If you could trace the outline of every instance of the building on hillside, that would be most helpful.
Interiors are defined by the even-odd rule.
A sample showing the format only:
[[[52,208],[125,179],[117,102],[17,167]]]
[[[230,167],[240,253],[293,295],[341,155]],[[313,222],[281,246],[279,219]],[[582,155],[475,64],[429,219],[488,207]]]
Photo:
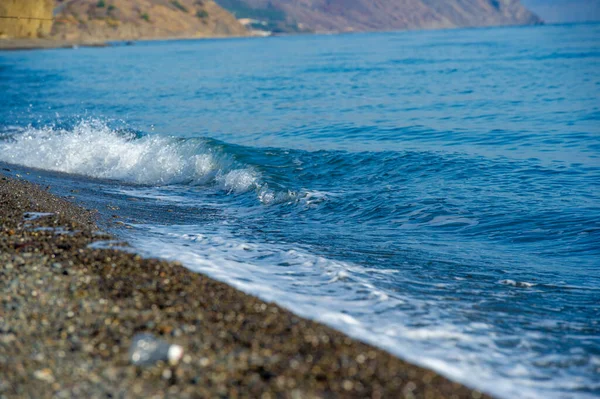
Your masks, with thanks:
[[[53,18],[54,0],[0,0],[0,39],[5,38],[36,38],[45,37],[49,35],[52,28]]]

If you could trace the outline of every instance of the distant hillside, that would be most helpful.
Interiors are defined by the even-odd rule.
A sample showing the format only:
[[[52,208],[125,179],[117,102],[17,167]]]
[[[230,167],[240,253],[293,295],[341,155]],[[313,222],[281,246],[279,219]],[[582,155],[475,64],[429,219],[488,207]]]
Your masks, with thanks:
[[[259,4],[255,2],[242,0],[216,0],[218,4],[232,13],[237,19],[250,20],[249,28],[268,31],[276,33],[288,32],[287,33],[309,30],[300,28],[291,15],[286,15],[282,8],[276,8],[270,1],[263,4]]]
[[[241,36],[248,34],[246,29],[228,12],[211,0],[57,0],[56,18],[51,35],[56,39],[74,41],[93,41],[188,37]]]
[[[538,24],[542,22],[540,18],[529,11],[517,0],[217,0],[218,3],[235,14],[237,18],[250,18],[257,19],[271,26],[290,31],[301,30],[331,32],[421,29],[506,25]]]

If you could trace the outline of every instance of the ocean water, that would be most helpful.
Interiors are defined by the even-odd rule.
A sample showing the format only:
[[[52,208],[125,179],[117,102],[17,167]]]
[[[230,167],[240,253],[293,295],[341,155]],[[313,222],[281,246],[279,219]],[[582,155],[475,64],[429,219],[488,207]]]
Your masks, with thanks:
[[[326,324],[467,384],[503,398],[600,398],[600,24],[531,27],[142,43],[108,48],[0,53],[0,161],[6,173],[39,181],[123,224],[107,228],[145,255],[181,260],[186,266]]]

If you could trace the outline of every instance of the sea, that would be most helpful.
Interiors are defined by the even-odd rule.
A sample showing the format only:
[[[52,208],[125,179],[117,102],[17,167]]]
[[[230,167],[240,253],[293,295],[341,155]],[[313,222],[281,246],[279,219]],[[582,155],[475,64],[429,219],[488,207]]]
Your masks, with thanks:
[[[600,24],[571,25],[279,37],[115,43],[112,47],[1,52],[0,57],[0,166],[3,174],[29,179],[100,213],[103,227],[117,238],[97,245],[116,248],[126,241],[142,255],[180,261],[189,269],[210,276],[408,360],[500,398],[600,398]]]

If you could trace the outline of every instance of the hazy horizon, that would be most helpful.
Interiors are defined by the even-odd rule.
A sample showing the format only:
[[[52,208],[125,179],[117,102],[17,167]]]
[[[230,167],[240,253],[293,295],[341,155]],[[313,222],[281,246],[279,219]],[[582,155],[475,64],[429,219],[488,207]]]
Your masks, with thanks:
[[[522,0],[522,3],[548,23],[573,22],[600,21],[600,0]]]

